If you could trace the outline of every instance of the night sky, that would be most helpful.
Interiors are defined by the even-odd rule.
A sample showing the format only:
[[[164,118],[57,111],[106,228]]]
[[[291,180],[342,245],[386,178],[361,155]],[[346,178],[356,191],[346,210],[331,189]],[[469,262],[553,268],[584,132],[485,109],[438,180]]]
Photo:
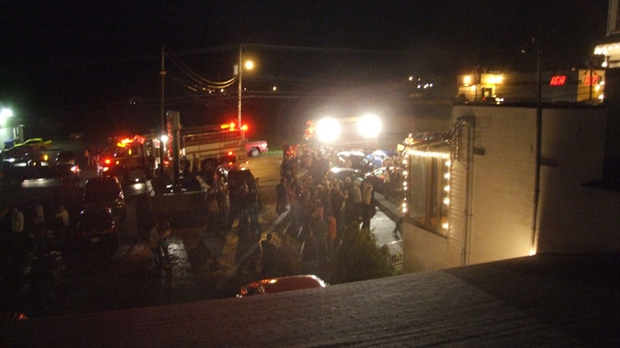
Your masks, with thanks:
[[[447,0],[425,1],[95,1],[77,5],[62,1],[51,2],[4,0],[0,10],[0,103],[24,119],[28,137],[68,137],[69,132],[82,132],[94,138],[121,132],[145,132],[159,125],[160,68],[162,43],[188,69],[211,81],[223,81],[232,77],[240,43],[246,44],[246,54],[257,61],[257,70],[245,74],[244,116],[257,132],[267,137],[287,131],[291,122],[301,123],[312,114],[307,110],[335,107],[334,96],[341,97],[345,105],[357,105],[391,99],[409,74],[426,80],[455,82],[455,74],[476,68],[504,71],[535,71],[533,38],[543,32],[545,70],[558,70],[585,66],[595,44],[605,37],[608,0],[527,1]],[[188,126],[217,123],[236,117],[236,84],[216,95],[191,90],[198,84],[166,57],[166,110],[180,110],[182,123]]]

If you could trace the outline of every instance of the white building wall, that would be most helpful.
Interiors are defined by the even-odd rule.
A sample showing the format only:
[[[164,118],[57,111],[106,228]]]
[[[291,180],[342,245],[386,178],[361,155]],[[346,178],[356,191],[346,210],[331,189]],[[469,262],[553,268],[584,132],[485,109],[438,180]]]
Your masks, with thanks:
[[[532,243],[532,235],[534,184],[536,156],[536,147],[535,110],[526,108],[508,108],[480,107],[475,109],[476,123],[475,147],[484,150],[484,155],[474,155],[471,230],[471,247],[468,264],[472,264],[529,255]],[[455,107],[454,113],[458,114],[459,110]]]
[[[583,184],[602,179],[605,146],[606,116],[602,109],[578,109],[559,112],[552,110],[544,113],[542,154],[553,161],[553,166],[545,166],[541,167],[540,227],[541,231],[538,246],[538,252],[547,253],[578,253],[616,252],[620,251],[620,193],[594,188]]]
[[[459,154],[461,159],[451,164],[450,231],[446,237],[425,230],[405,221],[403,227],[403,270],[407,272],[434,270],[524,256],[534,252],[620,252],[620,193],[593,188],[583,184],[601,179],[604,152],[606,115],[605,108],[543,109],[542,156],[545,164],[541,168],[541,175],[537,230],[537,239],[534,233],[534,210],[536,147],[536,108],[527,108],[462,105],[453,107],[453,121],[462,116],[475,116],[474,156],[472,162],[466,161],[463,153]],[[467,195],[467,173],[473,173],[471,195]]]

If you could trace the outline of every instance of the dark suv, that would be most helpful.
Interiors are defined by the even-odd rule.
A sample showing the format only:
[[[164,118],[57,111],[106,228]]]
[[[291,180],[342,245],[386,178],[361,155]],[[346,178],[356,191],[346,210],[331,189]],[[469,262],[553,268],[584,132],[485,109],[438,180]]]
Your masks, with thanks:
[[[117,178],[112,176],[105,177],[97,177],[89,179],[85,184],[84,191],[83,207],[76,230],[76,237],[88,237],[92,243],[99,243],[108,240],[118,246],[118,242],[120,222],[126,218],[127,212],[123,190]]]
[[[121,217],[121,219],[125,219],[127,214],[127,210],[124,193],[119,180],[113,176],[102,176],[89,179],[85,184],[84,189],[84,207],[99,206],[104,206],[111,209],[112,213],[117,216]]]

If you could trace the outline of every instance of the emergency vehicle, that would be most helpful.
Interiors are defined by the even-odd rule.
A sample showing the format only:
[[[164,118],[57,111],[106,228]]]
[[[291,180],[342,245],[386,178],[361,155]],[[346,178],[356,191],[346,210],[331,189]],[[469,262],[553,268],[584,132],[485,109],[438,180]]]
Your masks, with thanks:
[[[195,127],[182,128],[180,132],[180,145],[181,153],[191,162],[195,156],[199,158],[201,164],[201,168],[215,167],[219,164],[228,163],[233,163],[239,166],[243,166],[247,160],[247,154],[245,150],[245,145],[243,141],[243,133],[245,129],[237,127],[235,123],[214,125]]]
[[[312,141],[324,146],[329,146],[339,151],[349,150],[372,151],[378,149],[378,138],[382,128],[382,121],[375,115],[370,114],[360,117],[335,118],[327,117],[320,119],[314,119],[307,121],[304,137],[307,141]]]
[[[158,164],[159,160],[159,149],[161,142],[153,137],[140,135],[134,135],[133,138],[112,138],[108,150],[101,154],[97,162],[97,170],[99,175],[103,174],[116,176],[123,182],[128,179],[134,181],[154,177],[154,170]]]

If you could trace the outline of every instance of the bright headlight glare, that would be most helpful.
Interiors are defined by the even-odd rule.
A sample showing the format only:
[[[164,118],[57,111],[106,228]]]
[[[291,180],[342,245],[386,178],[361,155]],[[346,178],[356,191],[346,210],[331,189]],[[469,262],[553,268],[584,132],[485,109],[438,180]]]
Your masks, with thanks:
[[[365,114],[367,115],[362,116],[358,122],[357,127],[358,125],[358,130],[361,136],[365,138],[376,138],[380,133],[382,129],[382,123],[380,119],[375,115],[369,114]]]
[[[331,118],[323,118],[317,122],[316,127],[316,135],[318,136],[319,140],[325,143],[331,143],[337,140],[340,135],[341,129],[339,122],[335,119]]]

